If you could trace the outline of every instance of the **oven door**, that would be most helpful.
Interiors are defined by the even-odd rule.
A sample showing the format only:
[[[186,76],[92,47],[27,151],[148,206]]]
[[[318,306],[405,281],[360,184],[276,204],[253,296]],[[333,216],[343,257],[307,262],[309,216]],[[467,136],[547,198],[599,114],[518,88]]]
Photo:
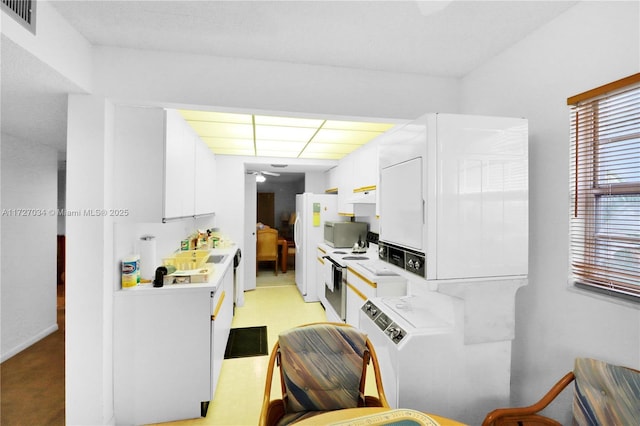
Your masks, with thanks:
[[[343,281],[344,269],[339,263],[327,256],[325,258],[331,265],[331,270],[330,279],[326,281],[325,290],[325,296],[328,303],[335,312],[341,321],[346,321],[346,286]]]

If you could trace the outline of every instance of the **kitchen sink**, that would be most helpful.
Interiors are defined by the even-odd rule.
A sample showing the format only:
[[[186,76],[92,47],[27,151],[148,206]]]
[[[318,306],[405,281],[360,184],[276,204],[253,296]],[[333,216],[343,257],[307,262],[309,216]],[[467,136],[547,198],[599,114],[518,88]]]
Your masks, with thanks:
[[[168,258],[163,259],[163,263],[166,265],[170,265],[175,266],[179,270],[190,270],[203,268],[207,263],[209,256],[209,251],[190,250],[188,251],[181,251]]]
[[[207,263],[216,263],[216,264],[224,262],[227,257],[227,255],[212,255],[208,257]]]

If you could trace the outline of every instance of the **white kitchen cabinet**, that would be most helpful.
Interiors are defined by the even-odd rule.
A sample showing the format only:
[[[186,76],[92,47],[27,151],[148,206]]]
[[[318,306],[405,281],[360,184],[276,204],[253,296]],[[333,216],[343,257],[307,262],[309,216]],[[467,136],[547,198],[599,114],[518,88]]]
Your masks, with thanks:
[[[163,157],[165,135],[164,122],[164,110],[157,108],[146,108],[122,106],[116,106],[114,114],[114,178],[113,187],[117,189],[113,193],[113,209],[128,209],[129,215],[120,219],[133,218],[139,222],[161,222],[163,213],[163,191],[164,155]]]
[[[368,298],[374,297],[375,292],[373,288],[369,288],[362,283],[354,284],[355,278],[350,277],[348,272],[347,285],[346,319],[346,323],[359,328],[359,313],[362,306]]]
[[[116,424],[131,425],[165,422],[200,417],[214,395],[220,374],[233,316],[233,261],[230,257],[224,264],[215,264],[211,284],[184,284],[177,288],[169,286],[158,288],[151,287],[117,291],[114,296],[114,412]]]
[[[336,166],[326,171],[325,172],[325,193],[337,193],[339,185],[338,179],[337,166]]]
[[[341,215],[350,217],[360,214],[358,205],[364,203],[372,205],[377,204],[377,198],[376,189],[378,185],[378,144],[376,139],[361,147],[355,151],[341,159],[333,174],[329,176],[334,180],[329,183],[338,189],[338,210]]]
[[[324,271],[326,261],[323,257],[327,255],[326,250],[320,247],[317,247],[316,256],[317,260],[316,265],[316,275],[317,291],[318,297],[322,305],[325,307],[327,306],[327,302],[325,294],[325,269]]]
[[[360,309],[367,299],[376,297],[403,296],[407,294],[407,279],[399,275],[377,275],[373,274],[357,264],[350,263],[347,268],[347,302],[346,323],[359,328]]]
[[[164,218],[167,219],[210,214],[214,212],[215,202],[214,194],[215,180],[215,156],[178,112],[174,110],[166,110],[165,171],[165,181]]]
[[[354,170],[354,157],[351,155],[347,155],[341,159],[336,169],[336,179],[338,187],[338,213],[342,216],[353,217],[354,213],[353,204],[350,203],[353,194]]]
[[[119,105],[115,108],[114,144],[115,174],[113,209],[129,209],[128,217],[134,218],[139,222],[159,222],[165,219],[211,214],[215,211],[215,198],[213,192],[215,185],[215,156],[180,115],[177,111],[158,108],[147,108]]]
[[[176,290],[158,290],[152,289],[145,291],[123,290],[115,293],[114,314],[114,407],[116,424],[146,424],[201,417],[202,403],[212,399],[211,366],[211,325],[212,303],[211,289],[195,288]]]
[[[220,290],[215,292],[213,303],[211,348],[212,395],[214,395],[220,375],[227,343],[231,327],[234,306],[233,305],[233,267],[229,267],[223,276]]]
[[[208,146],[201,141],[197,135],[194,135],[196,139],[195,148],[195,215],[201,215],[213,213],[215,209],[215,200],[214,191],[216,182],[215,163],[215,156]]]
[[[176,110],[166,110],[165,129],[166,133],[165,146],[165,170],[164,181],[165,185],[164,218],[175,218],[191,216],[195,215],[195,188],[194,184],[196,179],[195,158],[196,140],[192,136],[187,124]]]
[[[354,162],[353,171],[353,179],[352,183],[353,187],[352,191],[362,190],[364,188],[375,188],[378,184],[378,145],[375,139],[350,154],[355,158],[352,161]]]

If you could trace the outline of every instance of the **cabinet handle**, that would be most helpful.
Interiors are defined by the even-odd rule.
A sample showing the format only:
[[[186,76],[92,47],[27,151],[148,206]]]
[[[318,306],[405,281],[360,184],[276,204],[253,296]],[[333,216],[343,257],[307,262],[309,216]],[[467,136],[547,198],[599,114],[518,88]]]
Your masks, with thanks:
[[[365,277],[356,271],[349,267],[347,267],[348,271],[353,274],[360,279],[370,286],[374,288],[377,288],[377,283],[370,280]]]
[[[349,283],[347,283],[348,288],[349,288],[355,292],[355,294],[363,300],[366,301],[368,298],[353,285]]]
[[[225,291],[223,291],[219,300],[216,306],[214,313],[211,317],[211,320],[214,321],[218,315],[220,310],[222,306],[222,303],[224,299],[226,294]]]

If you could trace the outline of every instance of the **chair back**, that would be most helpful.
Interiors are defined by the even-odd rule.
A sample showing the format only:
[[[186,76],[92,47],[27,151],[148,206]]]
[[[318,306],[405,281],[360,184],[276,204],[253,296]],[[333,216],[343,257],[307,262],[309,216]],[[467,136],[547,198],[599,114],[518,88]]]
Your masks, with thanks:
[[[638,424],[640,417],[640,372],[623,366],[614,365],[598,360],[586,358],[576,358],[574,367],[575,383],[573,405],[574,424],[585,425],[625,425]]]
[[[287,424],[330,411],[360,407],[389,407],[384,391],[378,362],[375,351],[366,335],[354,327],[343,323],[324,322],[299,326],[281,333],[270,355],[260,418],[258,426],[267,426]],[[270,400],[271,385],[276,366],[279,365],[282,399]],[[370,363],[372,368],[378,396],[365,395],[366,375]]]
[[[257,250],[256,252],[257,260],[276,260],[278,256],[278,247],[277,243],[278,235],[278,230],[271,228],[265,228],[257,231]]]
[[[343,327],[326,324],[316,324],[305,327],[295,328],[279,335],[280,365],[286,396],[284,400],[286,412],[315,411],[324,411],[357,407],[360,401],[361,391],[360,387],[364,360],[368,355],[366,344],[366,335],[353,327]]]

